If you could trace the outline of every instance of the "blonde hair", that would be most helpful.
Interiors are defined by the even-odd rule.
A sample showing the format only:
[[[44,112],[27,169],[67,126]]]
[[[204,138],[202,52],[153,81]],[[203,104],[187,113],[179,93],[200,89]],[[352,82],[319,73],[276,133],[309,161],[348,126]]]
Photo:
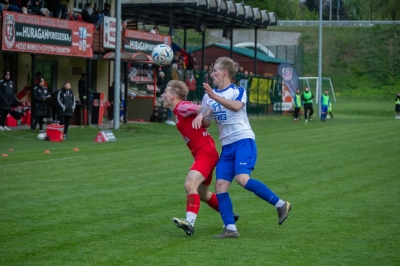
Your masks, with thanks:
[[[187,95],[189,90],[185,83],[179,80],[172,80],[168,82],[166,86],[167,88],[170,87],[173,92],[181,99],[185,99]]]
[[[217,64],[218,65],[220,69],[225,70],[228,72],[228,75],[230,79],[234,77],[238,71],[239,65],[238,63],[233,61],[231,58],[227,57],[220,57],[215,61],[214,68]]]

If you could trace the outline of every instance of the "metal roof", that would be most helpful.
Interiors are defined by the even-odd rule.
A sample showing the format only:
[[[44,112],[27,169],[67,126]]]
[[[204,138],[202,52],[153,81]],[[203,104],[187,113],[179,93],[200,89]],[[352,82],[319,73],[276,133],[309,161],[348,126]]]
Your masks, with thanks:
[[[278,21],[275,13],[264,10],[232,1],[222,0],[177,0],[173,1],[167,0],[121,0],[122,6],[122,19],[133,19],[147,24],[151,24],[169,27],[170,23],[170,11],[173,11],[173,27],[177,29],[195,29],[197,23],[202,22],[206,24],[206,28],[212,29],[221,28],[225,26],[231,26],[233,29],[238,28],[265,28],[268,26],[276,26]]]
[[[271,57],[262,52],[257,52],[257,59],[260,61],[270,63],[275,63],[279,64],[281,63],[285,63],[287,62],[278,58],[272,57]],[[243,55],[250,58],[254,58],[254,50],[242,47],[233,46],[232,49],[233,52],[239,54]],[[209,45],[205,46],[206,50],[209,47],[216,46],[218,47],[229,51],[231,46],[223,44],[214,43]],[[200,50],[201,50],[201,48],[199,49],[193,50],[190,52],[194,52]]]

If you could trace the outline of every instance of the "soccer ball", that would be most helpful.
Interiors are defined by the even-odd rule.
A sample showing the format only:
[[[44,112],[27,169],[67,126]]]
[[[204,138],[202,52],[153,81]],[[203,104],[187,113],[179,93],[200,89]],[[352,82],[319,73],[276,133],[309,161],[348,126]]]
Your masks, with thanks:
[[[41,133],[38,134],[37,139],[40,140],[45,140],[46,136],[47,136],[46,133],[41,132]]]
[[[170,46],[169,46],[165,44],[160,44],[156,46],[155,46],[152,52],[152,58],[155,64],[163,66],[168,65],[170,64],[173,58],[173,52]]]

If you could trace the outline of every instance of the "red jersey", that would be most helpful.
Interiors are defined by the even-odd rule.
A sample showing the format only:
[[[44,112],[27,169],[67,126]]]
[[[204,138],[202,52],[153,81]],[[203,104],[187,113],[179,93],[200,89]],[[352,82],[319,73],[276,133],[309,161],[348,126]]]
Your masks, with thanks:
[[[197,110],[196,112],[197,105],[187,101],[180,101],[176,106],[173,111],[176,119],[176,125],[178,130],[181,134],[192,154],[194,156],[198,154],[198,152],[211,149],[216,150],[214,141],[205,128],[195,129],[192,126],[192,121],[197,117]]]

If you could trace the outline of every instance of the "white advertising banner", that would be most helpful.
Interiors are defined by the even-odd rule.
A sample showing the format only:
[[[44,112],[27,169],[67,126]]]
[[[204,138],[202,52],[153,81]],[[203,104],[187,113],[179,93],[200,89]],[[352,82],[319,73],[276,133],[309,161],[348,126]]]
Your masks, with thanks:
[[[105,49],[115,49],[116,26],[116,18],[105,16],[104,17],[104,32],[103,45]]]

